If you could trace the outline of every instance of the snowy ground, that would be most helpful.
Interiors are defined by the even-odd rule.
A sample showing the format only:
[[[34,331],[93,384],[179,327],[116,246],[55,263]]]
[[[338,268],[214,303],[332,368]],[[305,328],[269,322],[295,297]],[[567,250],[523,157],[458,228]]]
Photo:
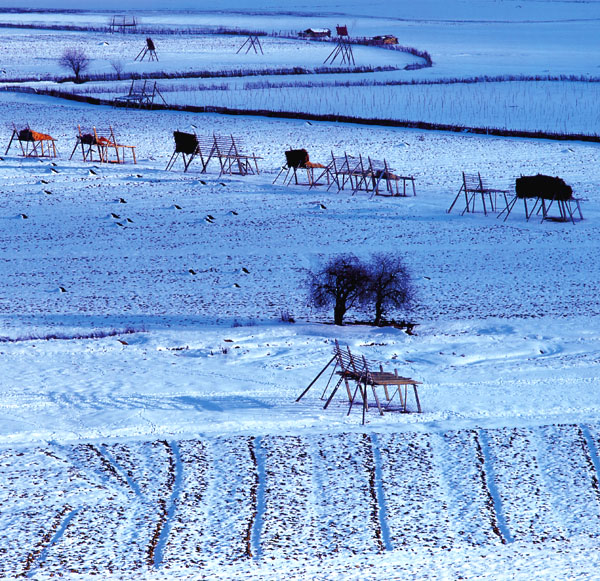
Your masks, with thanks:
[[[600,451],[598,261],[600,202],[597,144],[473,136],[322,123],[96,107],[34,96],[0,95],[0,183],[4,198],[0,244],[0,357],[3,365],[0,392],[0,576],[138,579],[197,578],[399,579],[414,578],[594,578],[598,566]],[[306,273],[335,253],[351,251],[363,257],[381,249],[403,255],[413,275],[418,298],[410,319],[418,323],[414,337],[392,328],[329,325],[331,314],[314,311],[306,303]],[[349,416],[342,396],[325,411],[320,397],[325,382],[318,383],[299,404],[294,401],[330,358],[334,338],[371,359],[423,382],[420,392],[424,414],[370,413],[364,427],[356,409]],[[584,221],[574,224],[526,219],[519,205],[505,223],[494,215],[445,213],[461,184],[461,171],[480,171],[494,186],[511,188],[517,176],[540,172],[563,177],[583,200]],[[416,178],[417,197],[389,198],[273,184],[288,147],[306,147],[315,161],[327,161],[331,151],[369,154]],[[200,134],[235,134],[260,157],[260,176],[219,176],[215,164],[203,175],[197,162],[184,174],[180,165],[164,170],[173,148],[171,131],[194,129]],[[138,165],[83,164],[78,152],[69,160],[78,126],[113,126],[121,142],[137,145]],[[14,146],[4,155],[14,121],[55,136],[61,157],[54,161],[21,158]],[[294,316],[295,324],[281,322],[282,312]]]
[[[394,67],[400,69],[372,74],[300,75],[222,79],[194,79],[181,84],[168,79],[157,81],[169,103],[324,113],[475,126],[576,133],[599,134],[597,83],[544,80],[536,82],[459,84],[455,85],[379,86],[389,82],[422,82],[490,77],[537,77],[544,79],[565,76],[596,78],[600,69],[600,51],[592,30],[600,15],[595,2],[439,2],[419,3],[419,7],[387,5],[379,1],[371,14],[366,14],[359,4],[344,5],[344,12],[334,3],[307,3],[297,12],[281,14],[267,3],[249,6],[239,0],[232,0],[236,10],[223,6],[221,11],[159,13],[137,10],[142,26],[168,31],[249,28],[275,34],[294,34],[308,27],[329,27],[346,22],[353,37],[395,34],[401,44],[429,52],[435,66],[410,72],[403,67],[421,60],[411,55],[370,47],[354,47],[356,66]],[[328,43],[262,37],[265,55],[235,53],[246,37],[193,34],[152,34],[160,61],[138,63],[133,60],[144,47],[146,34],[119,34],[0,28],[0,80],[27,76],[37,78],[68,74],[56,64],[65,44],[84,48],[91,59],[89,74],[115,74],[115,64],[125,73],[256,70],[302,67],[308,69],[320,68],[333,47]],[[58,13],[0,13],[0,23],[105,27],[111,14],[106,12]],[[56,84],[44,81],[41,86],[110,98],[127,92],[130,83],[107,83],[90,85]],[[26,61],[22,60],[22,42],[45,48]],[[339,83],[351,83],[351,87],[335,87]],[[264,87],[266,82],[284,87]]]

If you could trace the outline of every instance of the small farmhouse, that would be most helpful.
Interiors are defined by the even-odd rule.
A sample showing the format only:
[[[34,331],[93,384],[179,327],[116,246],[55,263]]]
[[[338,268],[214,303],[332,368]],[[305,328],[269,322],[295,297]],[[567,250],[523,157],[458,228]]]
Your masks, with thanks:
[[[375,45],[398,45],[398,38],[392,35],[378,35],[380,36],[375,36],[371,38],[371,43]]]
[[[331,37],[331,30],[326,28],[309,28],[299,33],[299,36],[303,38],[323,38],[327,37],[327,38]]]

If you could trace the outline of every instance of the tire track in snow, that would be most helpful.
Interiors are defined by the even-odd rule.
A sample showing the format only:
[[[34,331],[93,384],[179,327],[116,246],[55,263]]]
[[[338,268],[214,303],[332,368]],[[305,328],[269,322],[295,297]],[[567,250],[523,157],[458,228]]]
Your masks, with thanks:
[[[73,471],[73,475],[97,489],[104,491],[108,490],[109,477],[104,469],[100,470],[94,467],[89,465],[90,452],[94,453],[92,444],[80,444],[73,446],[67,446],[51,440],[48,444],[63,455],[63,459]],[[80,457],[81,451],[87,452],[89,456],[82,458]],[[59,457],[51,451],[54,458]]]
[[[130,474],[123,468],[106,448],[105,444],[98,446],[97,453],[107,461],[116,475],[120,478],[120,481],[124,481],[137,497],[143,497],[141,490],[137,483],[132,478]]]
[[[449,474],[450,470],[456,471],[456,465],[448,449],[448,443],[443,432],[436,433],[432,432],[430,436],[430,443],[433,455],[437,460],[436,465],[442,498],[448,508],[448,517],[447,524],[449,531],[449,542],[453,544],[460,535],[459,531],[462,527],[456,525],[461,522],[459,505],[460,501]]]
[[[495,483],[495,476],[489,448],[489,442],[486,434],[484,430],[477,430],[475,433],[475,441],[477,449],[477,455],[480,462],[480,468],[482,483],[486,495],[488,499],[488,504],[492,528],[504,544],[510,543],[514,541],[506,522],[503,512],[501,499]]]
[[[171,520],[176,508],[177,501],[182,487],[182,474],[183,470],[178,445],[174,442],[169,443],[165,440],[159,441],[166,449],[169,464],[168,473],[167,490],[163,498],[159,498],[158,502],[159,506],[159,519],[149,545],[147,553],[147,564],[152,567],[159,568],[162,563],[163,557],[171,526]]]
[[[140,491],[138,487],[134,485],[126,474],[122,474],[123,470],[119,466],[114,459],[111,458],[110,455],[103,446],[97,447],[92,444],[85,444],[84,447],[97,456],[101,463],[103,469],[117,480],[122,487],[131,489],[136,495],[140,495]]]
[[[370,484],[371,494],[374,500],[376,514],[379,524],[377,541],[380,547],[380,552],[393,550],[393,546],[387,519],[387,508],[385,498],[382,473],[382,460],[377,435],[373,432],[370,437],[370,441],[372,453],[372,459],[373,463]]]
[[[579,428],[580,434],[583,440],[584,446],[584,452],[587,460],[590,466],[592,481],[592,485],[596,493],[598,499],[600,502],[600,459],[596,445],[588,427],[584,425],[580,425]]]
[[[74,509],[69,505],[65,505],[61,511],[56,515],[49,529],[31,552],[27,556],[24,568],[19,577],[29,577],[33,575],[36,568],[39,568],[41,564],[45,561],[49,548],[59,542],[70,522],[76,515],[80,509]]]
[[[540,481],[544,489],[550,494],[550,502],[544,505],[552,508],[548,512],[555,521],[561,533],[559,540],[567,542],[572,538],[597,530],[600,507],[598,492],[595,486],[594,466],[591,464],[583,433],[579,424],[555,424],[531,429],[537,451],[537,459],[540,466]]]
[[[322,500],[323,493],[325,489],[325,480],[321,463],[326,459],[325,455],[322,449],[315,443],[314,439],[309,439],[309,453],[311,458],[314,482],[313,489],[313,501],[318,522],[326,521],[327,517],[327,513],[324,507]],[[315,556],[320,559],[326,555],[330,545],[331,541],[328,527],[319,527],[315,534],[318,536],[320,543],[320,549]]]

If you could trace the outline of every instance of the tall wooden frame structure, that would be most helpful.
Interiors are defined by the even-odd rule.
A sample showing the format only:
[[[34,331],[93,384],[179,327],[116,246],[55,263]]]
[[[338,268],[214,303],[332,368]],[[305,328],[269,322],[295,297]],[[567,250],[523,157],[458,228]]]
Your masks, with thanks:
[[[195,157],[199,157],[202,166],[201,173],[206,173],[209,162],[214,158],[219,163],[220,169],[219,177],[224,174],[245,176],[251,174],[260,174],[257,161],[262,158],[253,153],[249,154],[243,151],[243,145],[240,139],[232,135],[224,136],[214,134],[209,137],[200,137],[195,134],[175,132],[174,136],[176,145],[175,150],[166,168],[172,168],[179,154],[183,156],[185,172]]]
[[[548,220],[565,222],[570,221],[574,224],[576,220],[583,220],[583,215],[581,210],[580,199],[573,196],[572,188],[565,183],[561,178],[539,174],[532,176],[522,176],[516,179],[515,190],[515,195],[510,201],[506,201],[505,207],[498,217],[506,212],[505,222],[519,198],[523,200],[527,222],[535,214],[542,214],[541,221]],[[558,215],[551,215],[550,211],[553,206],[558,210]],[[528,200],[532,205],[528,205]]]
[[[84,162],[116,163],[120,164],[125,163],[125,152],[129,151],[135,164],[137,163],[135,151],[135,146],[129,145],[119,144],[115,136],[112,126],[107,129],[98,129],[94,126],[91,132],[82,132],[81,126],[78,126],[78,133],[76,142],[70,157],[71,160],[79,146],[81,149],[82,157]]]
[[[19,143],[23,157],[42,157],[53,158],[57,157],[57,152],[55,142],[56,140],[49,135],[31,130],[29,125],[19,130],[13,123],[13,129],[10,140],[5,152],[5,156],[8,153],[13,142],[15,140]]]
[[[410,192],[416,197],[415,177],[407,175],[397,175],[385,159],[379,160],[360,154],[356,156],[349,155],[345,152],[341,154],[337,154],[331,151],[331,161],[315,179],[315,184],[327,174],[328,190],[335,185],[338,192],[349,188],[354,194],[360,191],[370,192],[372,195],[402,197],[408,196]],[[402,181],[402,189],[399,188]]]
[[[335,339],[333,356],[295,401],[299,402],[317,382],[329,368],[334,365],[320,399],[326,401],[322,409],[327,409],[340,387],[344,385],[349,403],[348,416],[356,402],[361,405],[362,413],[362,424],[366,422],[366,414],[369,410],[369,387],[372,392],[375,403],[380,415],[384,416],[384,411],[390,411],[396,394],[401,406],[396,410],[408,413],[408,388],[412,386],[418,414],[422,412],[417,386],[423,383],[400,375],[395,368],[393,372],[385,371],[380,364],[379,371],[373,371],[374,365],[368,362],[364,355],[357,355],[351,352],[350,348],[342,349]],[[378,387],[383,387],[383,398],[378,393]],[[329,389],[336,374],[338,378],[334,385]]]
[[[135,31],[137,27],[138,22],[136,16],[132,15],[117,15],[112,15],[109,25],[109,29],[111,33],[117,32],[124,32],[130,29]]]
[[[153,41],[150,37],[146,37],[146,45],[138,54],[133,61],[138,61],[142,62],[147,55],[149,61],[159,61],[158,57],[156,53],[156,49],[155,45]]]
[[[498,206],[498,199],[503,200],[505,209],[509,204],[508,199],[509,191],[490,187],[486,183],[479,172],[477,174],[473,174],[462,172],[462,184],[447,212],[450,213],[460,198],[464,199],[465,206],[460,215],[467,213],[475,213],[477,202],[480,201],[484,214],[487,215],[488,211],[495,212]]]
[[[341,26],[337,25],[336,30],[337,35],[336,42],[336,46],[331,52],[325,60],[323,64],[334,64],[339,57],[342,65],[355,66],[355,62],[352,47],[349,38],[348,30],[346,25]]]
[[[200,147],[197,135],[194,133],[189,133],[177,131],[174,131],[173,135],[175,143],[175,149],[165,169],[167,171],[172,169],[179,156],[181,156],[184,164],[184,172],[187,172],[188,168],[195,157],[200,154]]]
[[[265,55],[259,37],[255,34],[253,35],[251,34],[238,49],[235,54],[239,54],[245,47],[246,49],[245,54],[249,54],[250,50],[254,50],[255,54],[260,54]]]
[[[311,162],[307,149],[291,149],[285,151],[286,163],[281,169],[273,182],[274,185],[281,175],[286,172],[283,181],[284,185],[289,185],[294,180],[295,185],[314,186],[319,185],[319,181],[315,179],[315,169],[326,169],[325,165],[319,163]],[[306,173],[306,181],[299,180],[298,173],[303,169]],[[320,172],[319,177],[327,177],[327,184],[330,183],[328,172]]]
[[[145,79],[141,80],[132,80],[128,94],[114,98],[113,104],[117,105],[121,105],[126,107],[133,106],[140,108],[147,108],[152,109],[157,98],[161,100],[164,105],[167,105],[166,101],[158,88],[156,81],[152,83]]]

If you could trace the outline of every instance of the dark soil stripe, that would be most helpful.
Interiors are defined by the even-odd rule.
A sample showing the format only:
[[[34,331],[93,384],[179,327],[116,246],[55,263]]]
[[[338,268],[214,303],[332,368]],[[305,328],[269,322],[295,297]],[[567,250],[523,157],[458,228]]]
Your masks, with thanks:
[[[376,475],[372,442],[368,434],[363,434],[363,440],[365,459],[369,480],[370,509],[372,525],[374,530],[375,541],[379,552],[383,552],[385,549],[382,537],[381,525],[379,516],[380,514],[379,500],[376,488]]]
[[[246,548],[244,552],[245,557],[254,557],[252,542],[253,540],[254,524],[256,521],[258,509],[258,488],[260,480],[258,473],[258,463],[256,458],[255,443],[252,438],[248,438],[248,449],[250,453],[250,457],[254,471],[254,481],[250,489],[250,501],[252,504],[250,519],[248,521],[248,525],[246,528],[246,533],[244,536],[244,544]]]
[[[175,492],[177,477],[177,463],[174,456],[174,448],[170,446],[167,441],[161,440],[160,443],[165,447],[169,463],[168,472],[168,476],[165,493],[163,497],[158,499],[158,521],[155,527],[154,531],[147,549],[147,557],[146,561],[149,567],[159,567],[162,561],[162,553],[166,540],[165,535],[168,534],[167,525],[170,514],[171,506],[166,505],[169,498],[172,503]]]
[[[33,574],[33,570],[43,563],[46,558],[48,550],[51,546],[57,543],[63,535],[70,522],[79,511],[80,509],[73,510],[71,506],[66,505],[54,518],[51,526],[37,544],[36,548],[28,554],[26,560],[24,568],[19,577],[28,577]]]
[[[592,485],[598,499],[600,500],[600,487],[599,483],[600,479],[600,459],[598,455],[598,451],[596,445],[588,427],[583,425],[578,427],[584,443],[584,450],[586,458],[590,467],[592,481]]]
[[[180,452],[176,442],[170,442],[169,468],[171,487],[171,492],[168,506],[166,512],[166,517],[155,548],[154,555],[154,567],[157,568],[162,564],[165,549],[171,528],[172,520],[177,506],[177,502],[183,485],[183,466],[181,460]]]
[[[487,500],[492,524],[492,528],[504,544],[513,542],[514,541],[504,517],[501,498],[495,483],[495,475],[490,455],[488,438],[484,430],[475,431],[475,441],[477,448],[477,455],[480,465],[482,484]]]
[[[256,506],[255,517],[252,530],[251,541],[254,559],[262,557],[261,536],[266,505],[266,480],[265,457],[265,453],[262,447],[262,438],[258,437],[254,439],[253,450],[257,477],[256,496]]]

